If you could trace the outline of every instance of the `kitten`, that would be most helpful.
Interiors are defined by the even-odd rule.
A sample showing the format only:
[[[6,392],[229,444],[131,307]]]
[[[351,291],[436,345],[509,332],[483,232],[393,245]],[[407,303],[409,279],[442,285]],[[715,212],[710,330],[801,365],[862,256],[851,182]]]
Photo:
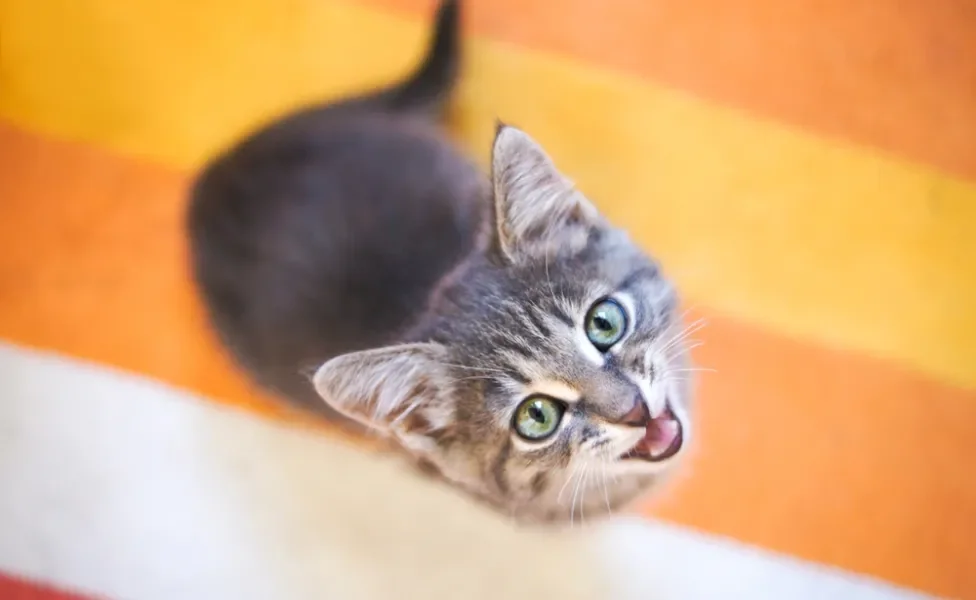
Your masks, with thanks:
[[[459,70],[458,0],[445,0],[437,12],[435,33],[425,61],[411,78],[387,89],[293,114],[256,132],[209,164],[194,185],[188,216],[193,271],[214,328],[239,365],[259,383],[301,407],[378,432],[446,482],[502,512],[525,522],[562,521],[608,513],[658,485],[673,469],[690,441],[689,390],[677,373],[686,359],[675,290],[649,258],[619,229],[611,225],[556,167],[540,146],[520,129],[500,123],[493,144],[489,178],[449,143],[437,126]]]

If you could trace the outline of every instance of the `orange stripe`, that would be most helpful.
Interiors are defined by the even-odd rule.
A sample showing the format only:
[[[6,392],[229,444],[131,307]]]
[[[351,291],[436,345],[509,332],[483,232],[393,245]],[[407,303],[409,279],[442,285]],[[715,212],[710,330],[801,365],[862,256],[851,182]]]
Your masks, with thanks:
[[[469,26],[478,34],[634,73],[709,99],[799,125],[820,133],[884,149],[971,178],[976,178],[976,16],[970,0],[795,0],[787,3],[780,0],[607,0],[597,3],[586,0],[494,0],[490,2],[468,1]],[[355,0],[362,4],[379,6],[427,18],[436,0]]]
[[[206,327],[204,316],[187,276],[186,253],[181,228],[187,178],[173,170],[121,159],[84,145],[48,140],[0,122],[0,198],[4,199],[0,236],[5,242],[0,258],[0,337],[124,368],[203,394],[237,407],[317,428],[323,425],[295,414],[253,387],[233,368]]]
[[[962,569],[970,556],[963,533],[976,531],[976,481],[960,457],[976,454],[976,394],[930,383],[887,364],[782,339],[713,315],[700,361],[720,371],[705,380],[702,398],[702,447],[691,476],[659,509],[665,517],[813,559],[863,571],[946,595],[976,595],[976,573]],[[0,178],[6,213],[0,227],[6,250],[0,257],[0,336],[131,369],[273,417],[282,414],[231,371],[207,334],[184,268],[185,252],[180,228],[185,177],[73,144],[47,140],[0,125]]]
[[[727,319],[711,318],[695,361],[718,372],[701,376],[697,457],[676,491],[645,512],[802,557],[882,577],[894,582],[951,597],[976,597],[976,572],[973,568],[973,535],[976,530],[976,484],[970,457],[976,455],[976,392],[947,387],[877,360],[770,335]]]
[[[186,178],[170,170],[116,159],[94,149],[78,145],[54,142],[0,124],[0,197],[4,198],[4,218],[0,220],[0,238],[6,241],[0,259],[0,334],[5,338],[111,364],[148,375],[216,398],[233,399],[232,404],[267,415],[281,416],[283,410],[239,377],[207,333],[203,316],[185,272],[186,254],[179,228]]]

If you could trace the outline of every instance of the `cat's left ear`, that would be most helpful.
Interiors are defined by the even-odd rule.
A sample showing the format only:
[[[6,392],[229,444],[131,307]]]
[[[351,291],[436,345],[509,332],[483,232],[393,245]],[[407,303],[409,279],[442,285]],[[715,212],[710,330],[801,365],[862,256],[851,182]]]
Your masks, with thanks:
[[[435,415],[441,415],[449,408],[452,380],[446,364],[447,352],[442,345],[430,343],[398,345],[349,353],[331,359],[318,368],[312,379],[316,391],[327,404],[342,414],[373,429],[399,435],[424,432],[409,430],[430,428]]]
[[[536,258],[561,252],[577,252],[585,247],[591,230],[602,222],[602,218],[593,204],[558,170],[549,156],[530,136],[516,127],[499,123],[492,150],[492,175],[496,245],[503,255],[514,262],[526,257]]]

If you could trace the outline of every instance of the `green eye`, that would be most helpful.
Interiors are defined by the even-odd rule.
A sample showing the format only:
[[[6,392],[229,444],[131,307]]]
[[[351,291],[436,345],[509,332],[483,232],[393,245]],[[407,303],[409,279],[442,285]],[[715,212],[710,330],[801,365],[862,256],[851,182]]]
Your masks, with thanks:
[[[625,311],[618,302],[610,299],[604,299],[594,304],[587,313],[585,323],[586,334],[591,343],[602,352],[606,351],[619,341],[624,336],[627,326],[627,319]]]
[[[565,410],[563,404],[555,400],[541,396],[532,396],[522,402],[517,409],[514,416],[513,425],[517,433],[523,438],[533,441],[540,441],[552,435],[557,429]]]

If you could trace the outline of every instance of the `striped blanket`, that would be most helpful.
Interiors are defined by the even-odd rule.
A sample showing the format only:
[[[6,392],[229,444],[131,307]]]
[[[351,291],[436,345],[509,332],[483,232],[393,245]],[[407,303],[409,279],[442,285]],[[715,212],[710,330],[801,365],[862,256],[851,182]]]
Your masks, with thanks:
[[[331,432],[288,416],[234,373],[207,332],[186,272],[181,218],[189,176],[202,160],[255,124],[304,101],[337,95],[398,76],[416,61],[427,33],[432,0],[4,0],[0,8],[0,340],[0,598],[529,598],[972,598],[976,598],[976,279],[976,15],[968,0],[601,0],[467,0],[468,55],[451,126],[466,146],[484,160],[496,115],[529,130],[601,208],[656,254],[683,289],[693,316],[707,319],[695,361],[716,371],[702,376],[697,447],[689,470],[668,494],[602,526],[558,533],[512,530]]]

